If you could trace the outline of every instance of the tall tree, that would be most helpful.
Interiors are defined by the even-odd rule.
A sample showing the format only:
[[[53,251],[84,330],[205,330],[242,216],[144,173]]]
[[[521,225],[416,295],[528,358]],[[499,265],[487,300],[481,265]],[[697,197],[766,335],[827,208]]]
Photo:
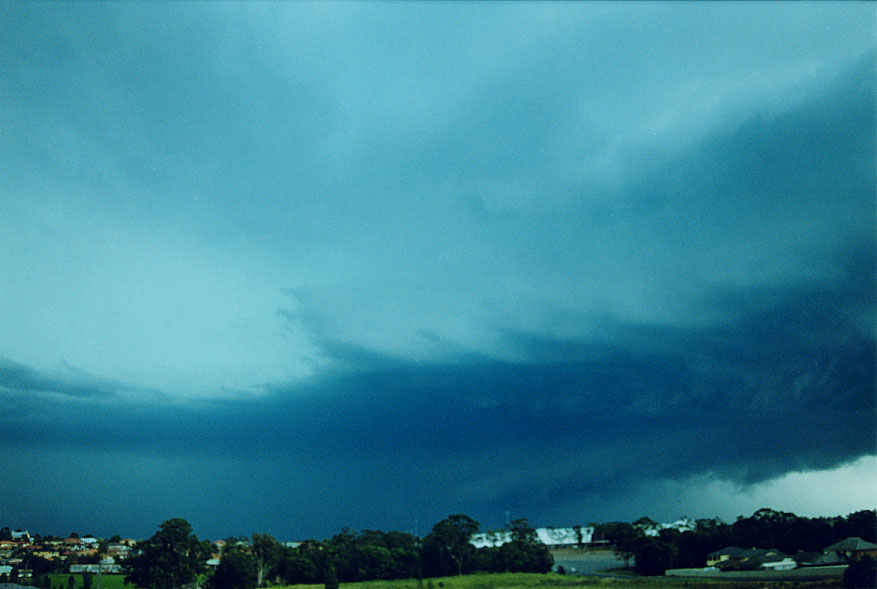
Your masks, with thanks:
[[[252,536],[252,543],[251,548],[254,561],[256,566],[257,576],[256,586],[260,587],[264,586],[265,579],[270,573],[275,572],[280,560],[282,552],[282,546],[269,534],[264,534],[254,533]]]
[[[108,551],[108,542],[102,538],[98,543],[97,556],[98,554],[98,574],[97,589],[102,589],[102,566],[101,562],[106,555]]]
[[[478,522],[468,516],[461,514],[454,514],[435,524],[426,540],[436,543],[457,566],[457,574],[462,576],[464,559],[469,554],[474,552],[474,548],[469,542],[473,534],[477,533],[480,526]]]
[[[139,551],[129,560],[128,569],[125,581],[144,589],[176,589],[193,582],[204,567],[203,563],[207,555],[203,553],[204,546],[199,542],[188,522],[180,517],[162,522],[159,530],[147,541],[138,545]]]

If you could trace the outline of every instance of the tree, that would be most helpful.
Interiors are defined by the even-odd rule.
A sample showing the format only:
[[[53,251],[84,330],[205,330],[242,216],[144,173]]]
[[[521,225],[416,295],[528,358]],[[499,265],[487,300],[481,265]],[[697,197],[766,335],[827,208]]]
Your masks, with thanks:
[[[193,582],[203,569],[202,560],[206,560],[203,546],[194,534],[190,525],[185,519],[175,518],[162,523],[159,530],[142,545],[138,544],[139,552],[129,560],[128,571],[124,581],[145,589],[176,589]]]
[[[646,539],[640,543],[634,552],[635,562],[635,570],[639,573],[645,575],[663,575],[666,569],[671,567],[675,556],[675,552],[673,546],[661,540],[651,539]]]
[[[260,587],[264,586],[265,577],[276,569],[281,557],[282,547],[271,535],[254,533],[252,536],[252,543],[251,548],[257,572],[257,582],[256,586]]]
[[[338,589],[339,585],[337,574],[334,566],[330,564],[326,573],[324,584],[324,589]]]
[[[873,510],[862,510],[848,515],[846,519],[855,532],[849,535],[851,536],[861,537],[864,540],[872,543],[877,542],[877,511]]]
[[[545,573],[550,571],[554,563],[553,557],[547,547],[538,540],[536,530],[530,526],[526,519],[518,519],[511,522],[510,527],[512,541],[501,546],[498,552],[500,570],[512,572],[532,572]]]
[[[583,535],[582,526],[577,524],[577,525],[572,526],[576,534],[577,544],[580,546],[584,544],[584,540]],[[559,567],[558,570],[559,571],[562,567]]]
[[[102,579],[101,575],[102,571],[102,566],[101,562],[107,553],[108,551],[108,541],[101,539],[98,543],[98,550],[97,548],[98,556],[98,578],[97,589],[102,589]]]
[[[434,525],[427,539],[441,549],[443,553],[453,560],[457,567],[457,574],[462,576],[464,558],[475,550],[469,542],[472,535],[479,531],[479,523],[468,516],[461,514],[456,514],[448,517]]]
[[[316,582],[317,578],[317,568],[312,560],[297,550],[291,550],[282,556],[279,566],[279,573],[284,583],[289,585],[298,584],[311,584]]]
[[[252,589],[256,587],[257,581],[257,565],[252,555],[240,550],[231,550],[222,556],[220,563],[210,581],[210,586],[214,589]]]
[[[598,525],[595,530],[595,536],[599,539],[604,539],[613,545],[615,554],[619,557],[625,559],[625,567],[629,567],[629,561],[633,556],[632,548],[642,536],[642,532],[630,524],[625,522],[609,522]]]

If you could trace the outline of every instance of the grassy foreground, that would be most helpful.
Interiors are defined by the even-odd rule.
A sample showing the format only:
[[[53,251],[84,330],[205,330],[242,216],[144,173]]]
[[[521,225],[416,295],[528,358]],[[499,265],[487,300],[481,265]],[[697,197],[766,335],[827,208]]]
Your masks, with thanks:
[[[480,574],[430,579],[424,579],[421,584],[416,580],[371,581],[358,583],[342,583],[339,589],[537,589],[591,587],[626,589],[683,589],[806,589],[841,588],[840,581],[801,582],[763,582],[731,580],[690,579],[659,577],[632,577],[620,579],[553,574],[504,573],[500,574]],[[124,584],[124,575],[114,575],[104,574],[102,578],[101,589],[134,589],[134,586]],[[66,589],[69,573],[49,575],[52,581],[52,587]],[[324,589],[322,584],[286,586],[290,589]],[[82,589],[82,575],[75,573],[75,589]],[[92,589],[97,589],[97,577],[92,575]],[[271,589],[285,589],[280,586]]]
[[[698,589],[815,589],[841,587],[840,581],[800,582],[777,582],[673,578],[663,577],[641,577],[633,576],[622,579],[552,574],[503,573],[502,574],[481,574],[429,579],[423,580],[422,584],[415,580],[373,581],[357,583],[342,583],[339,589],[538,589],[588,587],[609,587],[639,589],[677,588]],[[322,589],[323,585],[293,585],[291,589]]]
[[[134,589],[134,585],[124,584],[124,575],[120,574],[107,574],[105,573],[101,575],[101,589]],[[55,589],[60,586],[64,589],[68,589],[68,579],[71,573],[55,573],[48,575],[51,580],[52,587]],[[78,573],[72,575],[74,577],[74,589],[83,589],[83,575]],[[92,573],[92,589],[97,589],[97,575]]]

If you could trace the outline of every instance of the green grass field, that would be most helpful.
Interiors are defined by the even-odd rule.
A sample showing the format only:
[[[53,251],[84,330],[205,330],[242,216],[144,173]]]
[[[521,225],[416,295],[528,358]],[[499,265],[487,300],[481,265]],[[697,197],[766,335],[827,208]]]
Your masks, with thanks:
[[[483,574],[423,580],[422,585],[415,580],[373,581],[358,583],[341,583],[341,589],[536,589],[590,587],[610,587],[620,589],[657,589],[661,588],[674,589],[818,589],[835,587],[841,588],[840,582],[833,581],[814,583],[790,582],[762,582],[686,579],[659,577],[633,577],[622,579],[576,576],[572,575],[546,574],[503,573],[505,574]],[[291,589],[322,589],[323,585],[294,585]]]
[[[341,583],[341,589],[536,589],[594,587],[625,589],[765,589],[815,589],[841,587],[840,581],[824,581],[816,583],[788,582],[776,582],[772,583],[740,581],[685,579],[677,579],[662,577],[634,577],[618,579],[551,574],[505,573],[501,574],[481,574],[431,579],[424,579],[421,584],[415,580],[373,581],[358,583]],[[124,575],[102,575],[101,589],[136,589],[124,583]],[[67,589],[69,573],[49,575],[53,589]],[[273,589],[324,589],[322,584],[310,585],[293,585],[286,588],[278,587]],[[74,574],[74,589],[83,589],[82,574]],[[92,575],[92,589],[97,589],[97,577]]]
[[[134,585],[124,584],[124,575],[118,574],[101,574],[101,589],[135,589]],[[71,575],[68,573],[58,573],[48,575],[53,589],[60,587],[63,589],[68,589],[68,579]],[[83,576],[80,574],[73,574],[75,582],[74,589],[83,589]],[[92,589],[97,589],[97,575],[92,575]]]

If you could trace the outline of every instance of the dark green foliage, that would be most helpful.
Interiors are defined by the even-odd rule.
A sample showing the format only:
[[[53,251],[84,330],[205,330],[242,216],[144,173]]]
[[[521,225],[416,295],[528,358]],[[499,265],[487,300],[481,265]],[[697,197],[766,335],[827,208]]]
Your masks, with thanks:
[[[330,588],[340,582],[358,582],[381,579],[422,579],[417,583],[429,589],[433,583],[423,578],[482,572],[548,572],[554,564],[550,553],[525,519],[513,521],[509,528],[511,541],[497,547],[475,549],[469,541],[479,528],[478,521],[459,513],[434,524],[431,533],[421,541],[408,533],[367,530],[359,533],[346,528],[323,543],[312,539],[290,549],[266,534],[253,534],[251,543],[245,537],[229,539],[222,561],[227,569],[216,573],[209,589],[253,589],[260,581],[264,584],[324,584]],[[698,519],[695,531],[661,530],[657,537],[644,537],[643,529],[652,525],[651,519],[641,518],[636,524],[613,522],[595,525],[595,539],[611,541],[616,553],[627,558],[636,557],[636,569],[643,574],[662,574],[667,567],[704,567],[708,554],[726,546],[776,548],[791,555],[801,550],[816,551],[852,535],[873,542],[877,517],[874,510],[857,512],[845,518],[807,518],[769,509],[760,509],[750,517],[740,517],[732,526],[717,519]],[[187,522],[179,519],[164,522],[153,537],[137,546],[140,552],[130,559],[126,581],[144,589],[176,589],[194,582],[211,550],[210,544],[198,541]],[[33,560],[35,577],[43,573],[40,561]]]
[[[289,550],[284,552],[278,565],[278,573],[284,584],[311,584],[317,582],[317,569],[315,563],[309,558],[297,550]]]
[[[861,588],[872,589],[877,587],[877,562],[874,558],[866,557],[850,564],[844,573],[843,580],[844,587],[849,588]]]
[[[449,576],[457,574],[458,570],[456,565],[448,555],[446,549],[434,538],[427,536],[423,541],[420,553],[423,573],[424,577],[440,577]],[[476,566],[476,570],[482,570],[482,568]]]
[[[204,567],[203,563],[208,557],[207,547],[196,538],[189,523],[185,519],[175,518],[162,523],[159,530],[147,541],[138,545],[139,552],[129,560],[125,581],[145,589],[176,589],[193,582]]]
[[[325,576],[324,585],[324,589],[338,589],[339,585],[338,577],[336,571],[335,567],[333,565],[329,565],[328,569]]]
[[[452,561],[456,569],[454,573],[458,575],[463,574],[465,564],[472,560],[475,550],[469,542],[472,535],[479,531],[479,523],[466,515],[460,514],[454,514],[435,524],[430,534],[424,540],[424,549],[429,551],[429,560],[430,566],[435,566],[437,570],[424,573],[430,576],[441,576],[447,573],[448,561]],[[424,560],[426,565],[426,554],[424,554]]]
[[[639,543],[634,551],[635,563],[635,568],[638,573],[645,575],[663,575],[666,569],[672,568],[675,556],[675,547],[669,543],[659,539],[647,539]]]
[[[64,566],[64,561],[59,560],[50,560],[36,555],[30,554],[28,558],[29,567],[34,575],[43,575],[63,570]]]
[[[547,547],[538,540],[535,529],[531,527],[526,519],[518,519],[510,523],[510,529],[512,541],[501,546],[497,550],[497,559],[489,572],[527,572],[546,573],[550,571],[554,563],[553,558]]]
[[[387,532],[366,530],[359,534],[346,528],[323,544],[341,582],[353,582],[376,579],[391,579],[414,578],[421,576],[421,557],[414,535],[398,532]]]
[[[253,555],[243,551],[233,549],[222,555],[220,563],[210,581],[211,589],[253,589],[257,584],[257,566]]]
[[[271,535],[254,533],[252,537],[251,551],[257,571],[257,579],[256,586],[260,587],[264,586],[265,580],[276,576],[277,569],[283,552],[283,548]]]
[[[873,510],[863,510],[849,515],[846,520],[852,529],[852,532],[845,537],[859,537],[866,541],[873,543],[877,543],[877,511]]]
[[[660,530],[658,538],[647,538],[633,525],[620,522],[613,522],[596,526],[595,537],[611,541],[618,555],[625,558],[636,557],[637,569],[641,567],[639,552],[645,550],[647,558],[661,557],[660,552],[648,542],[659,540],[672,549],[672,568],[693,568],[705,566],[708,554],[728,546],[773,548],[789,554],[805,551],[821,552],[824,548],[848,537],[857,536],[867,540],[877,534],[877,511],[865,510],[851,514],[846,518],[813,518],[799,517],[791,513],[764,508],[757,511],[750,517],[740,516],[734,524],[728,525],[717,519],[696,521],[696,530],[681,533],[675,530]],[[641,527],[651,521],[643,517],[639,522]]]

